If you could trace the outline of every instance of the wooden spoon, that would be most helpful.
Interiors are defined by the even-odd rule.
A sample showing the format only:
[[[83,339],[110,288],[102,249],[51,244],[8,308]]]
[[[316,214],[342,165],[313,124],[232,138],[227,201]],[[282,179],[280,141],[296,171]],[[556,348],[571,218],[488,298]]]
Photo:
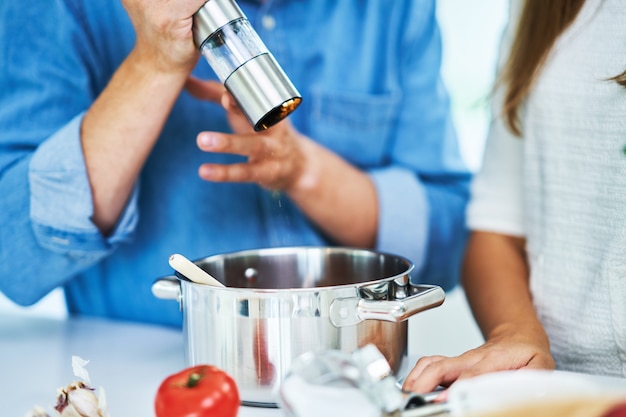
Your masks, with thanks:
[[[199,284],[204,284],[219,287],[225,287],[223,284],[202,269],[194,263],[182,255],[178,254],[172,254],[169,259],[169,264],[172,268],[192,281]]]

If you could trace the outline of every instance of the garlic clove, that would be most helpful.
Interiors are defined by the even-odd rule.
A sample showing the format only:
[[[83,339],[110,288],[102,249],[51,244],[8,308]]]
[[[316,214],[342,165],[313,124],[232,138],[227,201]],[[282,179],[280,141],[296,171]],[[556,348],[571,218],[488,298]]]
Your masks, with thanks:
[[[72,404],[68,404],[59,415],[59,417],[83,417],[74,407]]]
[[[83,417],[102,417],[98,403],[98,400],[92,389],[79,388],[78,389],[72,390],[68,393],[68,404],[72,406],[78,412],[78,416]]]

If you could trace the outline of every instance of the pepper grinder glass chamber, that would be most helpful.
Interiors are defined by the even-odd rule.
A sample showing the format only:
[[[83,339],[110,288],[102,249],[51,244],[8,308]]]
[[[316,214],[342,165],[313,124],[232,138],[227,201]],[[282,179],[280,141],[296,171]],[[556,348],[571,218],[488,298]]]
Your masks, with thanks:
[[[262,41],[236,2],[232,0],[209,0],[193,15],[193,34],[195,43],[218,77],[237,102],[242,111],[256,131],[265,130],[282,120],[298,107],[302,100],[301,96]]]

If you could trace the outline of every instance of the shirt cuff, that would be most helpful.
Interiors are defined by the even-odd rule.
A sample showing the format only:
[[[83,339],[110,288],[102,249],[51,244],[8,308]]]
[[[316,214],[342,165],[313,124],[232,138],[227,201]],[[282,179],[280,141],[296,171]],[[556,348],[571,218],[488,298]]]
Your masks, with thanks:
[[[38,147],[31,159],[29,169],[29,181],[31,194],[30,203],[30,214],[34,229],[42,246],[58,251],[98,251],[110,249],[111,245],[127,239],[137,224],[137,188],[136,186],[121,219],[113,233],[106,239],[91,220],[93,213],[93,204],[91,190],[84,160],[80,138],[80,130],[84,113],[78,116]]]
[[[385,252],[406,257],[414,264],[416,274],[420,271],[424,265],[427,248],[428,232],[429,206],[425,188],[416,178],[414,173],[400,168],[391,168],[391,169],[372,171],[370,175],[376,187],[379,205],[379,223],[376,249]]]

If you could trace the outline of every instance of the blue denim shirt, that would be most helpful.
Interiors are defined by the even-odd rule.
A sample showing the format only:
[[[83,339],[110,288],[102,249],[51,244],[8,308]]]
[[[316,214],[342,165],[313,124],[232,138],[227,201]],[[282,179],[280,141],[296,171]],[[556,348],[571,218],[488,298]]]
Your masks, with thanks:
[[[178,325],[182,318],[177,303],[154,298],[150,286],[156,278],[173,273],[167,262],[171,253],[181,253],[192,259],[243,249],[295,245],[333,245],[284,194],[269,192],[253,184],[227,184],[202,181],[196,173],[200,164],[209,161],[233,162],[238,157],[200,152],[195,143],[196,133],[206,130],[229,131],[222,108],[181,94],[143,171],[116,230],[104,238],[91,221],[92,200],[80,143],[81,118],[134,45],[134,31],[119,1],[58,0],[41,5],[9,1],[0,3],[0,63],[0,291],[24,306],[35,302],[57,286],[64,286],[70,313]],[[372,176],[381,206],[376,249],[408,257],[416,266],[415,281],[438,284],[449,290],[456,282],[465,235],[464,214],[469,174],[462,160],[450,117],[448,97],[440,79],[441,44],[433,0],[301,0],[240,3],[250,21],[303,96],[303,105],[289,117],[296,128]],[[198,77],[216,79],[213,71],[203,60],[193,72]]]

